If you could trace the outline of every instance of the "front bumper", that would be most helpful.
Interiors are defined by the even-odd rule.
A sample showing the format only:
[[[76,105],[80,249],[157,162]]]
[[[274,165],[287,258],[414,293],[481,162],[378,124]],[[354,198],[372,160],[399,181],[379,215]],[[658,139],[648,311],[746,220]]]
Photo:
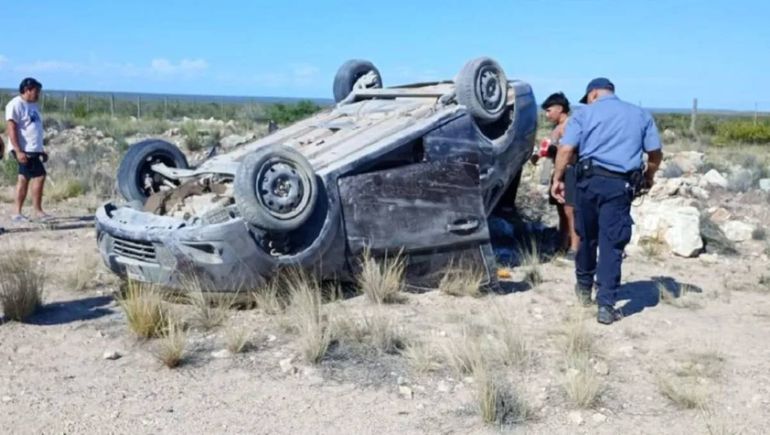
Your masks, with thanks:
[[[271,276],[276,267],[276,261],[259,247],[245,222],[237,217],[218,224],[190,224],[182,220],[150,214],[125,207],[117,208],[111,204],[106,204],[97,210],[96,217],[97,240],[104,263],[116,274],[137,281],[146,282],[173,289],[184,289],[187,280],[196,279],[207,286],[207,291],[219,292],[250,291],[264,283],[266,277]]]

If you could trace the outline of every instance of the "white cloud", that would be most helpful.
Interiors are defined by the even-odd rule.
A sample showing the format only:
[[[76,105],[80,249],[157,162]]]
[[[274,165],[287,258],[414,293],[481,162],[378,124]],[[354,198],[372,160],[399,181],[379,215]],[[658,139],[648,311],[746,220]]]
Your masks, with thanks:
[[[80,73],[85,70],[84,65],[81,65],[71,62],[56,60],[40,60],[25,64],[20,64],[15,67],[15,70],[21,72],[37,73],[56,72]]]
[[[199,59],[183,59],[177,63],[175,63],[165,58],[156,58],[151,61],[151,70],[156,73],[166,75],[185,74],[189,74],[201,72],[207,69],[209,65],[206,60],[198,58]]]
[[[2,67],[8,62],[8,58],[5,56],[1,54],[0,55],[0,68],[4,68]]]

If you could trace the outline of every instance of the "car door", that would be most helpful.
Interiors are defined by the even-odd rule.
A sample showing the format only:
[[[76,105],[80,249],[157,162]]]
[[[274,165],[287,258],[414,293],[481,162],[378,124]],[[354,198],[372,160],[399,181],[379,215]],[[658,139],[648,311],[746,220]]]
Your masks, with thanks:
[[[493,278],[494,258],[490,259],[489,232],[479,182],[478,165],[463,162],[437,161],[421,163],[341,178],[338,182],[348,249],[352,258],[360,256],[367,247],[376,255],[393,254],[402,251],[407,254],[408,264],[407,274],[413,285],[434,287],[444,268],[460,263],[470,264],[483,270],[488,282]]]

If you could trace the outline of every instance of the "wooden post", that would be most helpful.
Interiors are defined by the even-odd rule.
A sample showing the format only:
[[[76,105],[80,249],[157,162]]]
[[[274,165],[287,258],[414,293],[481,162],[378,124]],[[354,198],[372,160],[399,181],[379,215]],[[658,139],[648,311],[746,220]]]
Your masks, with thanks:
[[[115,99],[114,94],[110,94],[110,110],[111,118],[114,118],[115,116]]]
[[[691,117],[690,130],[693,134],[697,133],[696,127],[697,117],[698,106],[698,102],[697,98],[693,98],[693,104],[691,113]]]
[[[756,126],[758,122],[758,104],[759,103],[755,102],[754,113],[754,126]]]
[[[166,97],[164,97],[164,106],[163,115],[164,119],[167,119],[168,117],[168,98]]]
[[[137,96],[137,119],[140,119],[141,117],[141,96]]]
[[[63,108],[62,110],[65,114],[67,111],[67,95],[68,94],[64,93],[63,100]]]

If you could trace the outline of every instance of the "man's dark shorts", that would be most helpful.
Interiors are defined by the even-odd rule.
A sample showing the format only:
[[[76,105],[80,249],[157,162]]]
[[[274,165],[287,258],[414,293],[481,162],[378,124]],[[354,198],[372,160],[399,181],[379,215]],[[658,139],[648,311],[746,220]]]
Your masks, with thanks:
[[[32,179],[44,176],[46,175],[46,170],[42,160],[42,153],[27,153],[27,164],[18,163],[18,174],[27,179]]]

